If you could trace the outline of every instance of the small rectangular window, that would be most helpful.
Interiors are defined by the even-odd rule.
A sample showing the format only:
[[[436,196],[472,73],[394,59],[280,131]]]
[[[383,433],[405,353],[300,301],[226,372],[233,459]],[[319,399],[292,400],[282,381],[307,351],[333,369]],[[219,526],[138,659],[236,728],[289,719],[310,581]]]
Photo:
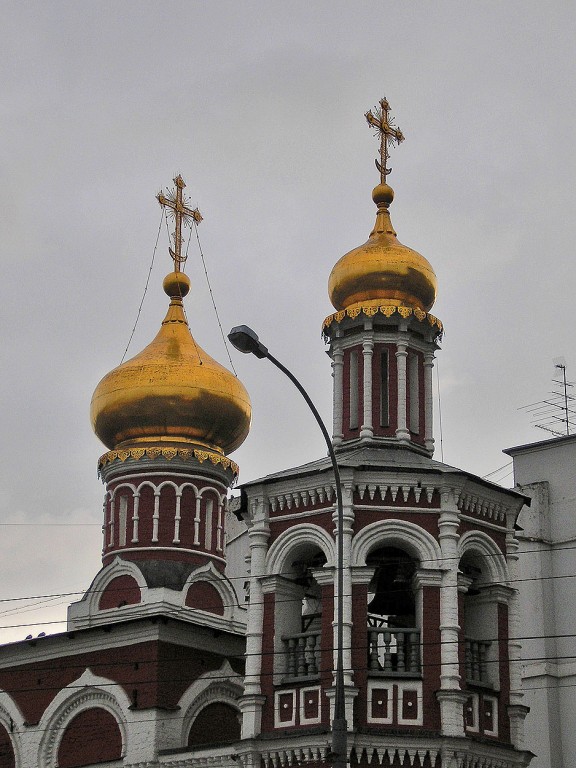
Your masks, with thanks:
[[[359,425],[359,398],[358,375],[358,350],[351,350],[350,355],[350,365],[349,369],[350,377],[349,397],[350,411],[349,425],[351,429],[357,429]]]
[[[380,356],[380,426],[385,427],[389,426],[389,364],[388,349],[382,349]]]

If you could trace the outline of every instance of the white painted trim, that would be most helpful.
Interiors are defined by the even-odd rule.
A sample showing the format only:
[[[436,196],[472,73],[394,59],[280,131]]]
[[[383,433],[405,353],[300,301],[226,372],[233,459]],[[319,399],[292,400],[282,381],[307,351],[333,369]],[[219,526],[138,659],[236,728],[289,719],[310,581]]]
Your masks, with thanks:
[[[270,547],[266,556],[265,573],[269,575],[284,573],[286,561],[295,549],[303,545],[310,544],[315,545],[323,551],[326,557],[326,568],[335,565],[335,543],[333,538],[323,529],[319,526],[307,523],[300,525],[283,532]]]
[[[194,720],[203,709],[210,704],[219,702],[227,704],[235,708],[240,716],[240,711],[238,701],[243,693],[242,677],[233,670],[229,662],[225,660],[220,668],[203,674],[185,691],[178,703],[179,710],[182,715],[180,739],[182,746],[186,746],[189,732]]]
[[[413,523],[396,519],[389,519],[375,522],[362,529],[353,539],[350,557],[350,566],[364,566],[370,551],[377,546],[388,545],[396,546],[406,551],[429,569],[439,570],[443,567],[441,551],[439,544],[433,536],[419,526]]]
[[[494,540],[487,534],[482,531],[469,531],[462,536],[458,542],[458,559],[460,560],[466,553],[470,552],[480,556],[486,565],[489,576],[488,582],[507,585],[509,577],[508,570],[505,556]]]
[[[94,708],[100,708],[109,712],[117,722],[122,737],[122,757],[127,755],[127,735],[126,724],[129,718],[131,702],[121,686],[112,680],[95,675],[88,667],[80,677],[73,681],[59,692],[45,710],[36,730],[42,734],[38,751],[39,765],[54,768],[57,764],[58,748],[67,726],[79,713]]]

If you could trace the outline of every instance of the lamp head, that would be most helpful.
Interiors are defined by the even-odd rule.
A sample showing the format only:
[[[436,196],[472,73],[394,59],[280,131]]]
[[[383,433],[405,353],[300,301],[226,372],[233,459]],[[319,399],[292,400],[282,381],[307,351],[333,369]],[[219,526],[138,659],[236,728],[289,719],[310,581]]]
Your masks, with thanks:
[[[228,334],[228,338],[232,345],[239,351],[243,353],[251,353],[260,358],[264,358],[268,356],[268,349],[260,342],[257,334],[252,329],[245,325],[241,325],[233,328]]]

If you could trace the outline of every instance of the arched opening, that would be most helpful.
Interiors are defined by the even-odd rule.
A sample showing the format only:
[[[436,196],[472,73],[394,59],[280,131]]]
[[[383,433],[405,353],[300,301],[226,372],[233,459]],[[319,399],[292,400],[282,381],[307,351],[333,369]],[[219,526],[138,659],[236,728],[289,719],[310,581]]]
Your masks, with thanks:
[[[408,553],[398,547],[384,546],[371,551],[367,559],[367,565],[374,568],[374,574],[368,588],[367,618],[368,622],[368,664],[370,672],[378,672],[395,676],[420,675],[420,632],[418,628],[417,609],[417,598],[413,580],[418,564]]]
[[[239,713],[234,707],[223,702],[215,702],[208,705],[199,712],[191,726],[188,738],[188,747],[210,744],[218,744],[234,742],[240,739],[241,731]]]
[[[0,725],[0,768],[15,768],[15,756],[11,740],[7,730],[3,725]]]
[[[277,670],[285,678],[310,678],[319,676],[322,626],[322,589],[317,580],[318,572],[326,562],[326,556],[316,545],[308,544],[298,547],[289,560],[282,580],[278,583],[275,595],[275,624],[276,648],[281,669],[277,664]]]
[[[91,765],[119,760],[122,758],[122,737],[117,721],[111,713],[104,709],[96,707],[84,711],[75,716],[70,722],[63,735],[59,746],[57,763],[59,768],[80,768]]]
[[[464,661],[465,679],[468,684],[486,687],[495,687],[498,683],[498,602],[494,593],[495,585],[491,583],[488,567],[482,555],[471,550],[462,555],[459,565],[460,611],[460,623],[464,646]]]

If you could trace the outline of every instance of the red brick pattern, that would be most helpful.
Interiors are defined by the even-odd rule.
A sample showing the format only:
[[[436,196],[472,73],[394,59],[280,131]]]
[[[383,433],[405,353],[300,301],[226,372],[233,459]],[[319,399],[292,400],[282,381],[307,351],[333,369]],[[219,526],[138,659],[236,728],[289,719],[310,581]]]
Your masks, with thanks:
[[[186,606],[199,609],[205,611],[222,616],[224,613],[224,607],[221,596],[213,585],[205,581],[197,581],[190,586],[187,593],[185,602]]]
[[[119,727],[112,714],[102,708],[93,708],[82,712],[73,718],[63,734],[58,751],[58,768],[79,768],[90,765],[118,760],[122,757],[122,739]]]
[[[128,575],[123,575],[112,579],[102,592],[99,603],[99,610],[103,610],[110,609],[127,605],[137,604],[141,602],[141,591],[139,585],[133,577]]]

